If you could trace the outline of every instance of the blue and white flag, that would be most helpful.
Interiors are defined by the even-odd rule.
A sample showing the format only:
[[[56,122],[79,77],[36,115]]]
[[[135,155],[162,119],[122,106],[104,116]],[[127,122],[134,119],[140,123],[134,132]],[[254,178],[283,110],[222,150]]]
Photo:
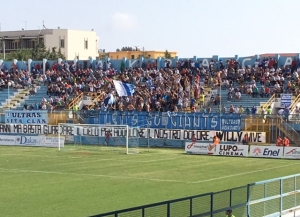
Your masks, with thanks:
[[[131,84],[120,82],[122,81],[113,80],[115,88],[119,96],[132,96],[135,91],[135,86]]]
[[[108,95],[104,100],[104,104],[106,105],[110,105],[114,104],[115,100],[113,95],[110,93]]]

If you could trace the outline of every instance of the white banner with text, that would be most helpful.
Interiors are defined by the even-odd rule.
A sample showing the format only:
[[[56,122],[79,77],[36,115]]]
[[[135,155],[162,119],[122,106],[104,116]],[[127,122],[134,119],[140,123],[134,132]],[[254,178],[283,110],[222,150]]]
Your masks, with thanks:
[[[141,128],[129,128],[129,137],[149,138],[156,139],[163,139],[186,140],[191,140],[194,133],[198,141],[212,141],[213,136],[217,135],[221,142],[241,143],[246,135],[248,136],[248,142],[262,143],[266,143],[266,132],[254,132],[250,131],[230,132],[210,131],[202,130],[187,130],[165,129]],[[0,124],[0,133],[23,134],[36,134],[41,135],[54,134],[58,134],[59,131],[61,135],[69,135],[92,136],[96,136],[105,137],[107,131],[111,131],[112,137],[123,137],[127,136],[125,127],[109,127],[93,125],[88,126],[72,125],[62,125],[59,130],[57,125],[39,125],[9,124]]]

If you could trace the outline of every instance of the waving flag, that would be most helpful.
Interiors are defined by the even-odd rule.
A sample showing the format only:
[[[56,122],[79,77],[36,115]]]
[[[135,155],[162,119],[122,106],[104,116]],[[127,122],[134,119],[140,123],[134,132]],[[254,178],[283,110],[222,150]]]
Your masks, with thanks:
[[[122,81],[113,80],[114,85],[117,92],[119,96],[129,96],[133,95],[134,91],[135,93],[135,89],[136,87],[134,85],[126,83],[120,82]]]
[[[107,105],[112,105],[115,101],[114,97],[110,92],[107,97],[107,98],[104,99],[104,104]]]

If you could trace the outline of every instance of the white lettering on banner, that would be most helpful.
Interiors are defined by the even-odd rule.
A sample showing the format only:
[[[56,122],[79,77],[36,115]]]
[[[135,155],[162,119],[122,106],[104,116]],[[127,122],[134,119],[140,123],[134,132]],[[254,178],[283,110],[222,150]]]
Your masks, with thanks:
[[[203,67],[209,67],[209,63],[208,59],[203,59],[202,62]]]
[[[177,117],[179,117],[179,125],[177,126],[181,127],[183,126],[182,123],[182,115],[178,115]]]
[[[214,119],[218,117],[216,116],[217,117],[212,117],[211,122],[211,127],[214,128],[217,126],[218,122],[218,121]]]
[[[136,114],[135,113],[132,117],[132,124],[133,126],[137,125],[138,121],[138,115]]]
[[[118,114],[114,113],[112,115],[112,120],[113,124],[117,124],[117,119],[116,121],[117,115]]]
[[[216,145],[216,150],[215,155],[233,156],[247,157],[248,155],[248,145],[243,145],[225,144],[219,144],[221,145]]]
[[[169,118],[167,117],[172,115],[171,114],[169,111],[169,113],[165,112],[162,113],[162,119],[161,117],[162,121],[162,125],[165,126],[167,126]]]
[[[176,122],[177,124],[176,119],[176,117],[175,119],[173,115],[171,118],[172,127],[173,126],[177,126]],[[175,121],[174,122],[174,120],[175,120]]]
[[[245,67],[245,62],[247,61],[251,61],[251,58],[246,58],[244,59],[243,59],[242,63],[242,67]],[[251,65],[247,65],[249,66],[250,69],[251,67]]]
[[[198,128],[199,126],[200,128],[200,117],[199,116],[195,116],[194,119],[194,126]],[[195,121],[198,120],[198,122]]]
[[[257,157],[264,157],[277,158],[281,158],[283,155],[283,147],[269,146],[268,147],[264,146],[250,146],[250,155],[248,156]]]
[[[285,147],[283,148],[284,150],[284,158],[296,159],[300,159],[300,148],[298,147]]]
[[[191,126],[191,122],[189,117],[186,115],[185,114],[184,121],[185,122],[184,126],[187,127]]]
[[[154,125],[159,126],[160,124],[160,119],[159,115],[155,115],[154,118]],[[157,121],[158,119],[158,123]]]
[[[198,143],[186,142],[185,145],[185,153],[190,154],[196,154],[213,155],[214,153],[215,148],[214,144],[204,143]]]
[[[207,115],[203,114],[202,117],[204,117],[204,128],[207,128],[207,118],[209,118],[209,115]]]
[[[292,59],[291,57],[287,57],[285,62],[284,67],[288,65],[291,65],[293,60]]]
[[[139,60],[135,60],[131,61],[133,60],[128,60],[129,66],[129,68],[134,66],[134,64]]]

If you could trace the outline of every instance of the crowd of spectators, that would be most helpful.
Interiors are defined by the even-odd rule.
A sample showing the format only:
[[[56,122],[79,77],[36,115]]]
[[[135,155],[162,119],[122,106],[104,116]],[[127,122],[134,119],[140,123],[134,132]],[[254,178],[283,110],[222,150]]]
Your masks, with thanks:
[[[41,102],[33,105],[24,105],[25,109],[65,109],[70,101],[82,92],[89,96],[93,99],[97,97],[98,101],[91,105],[84,105],[82,110],[123,111],[185,111],[196,112],[200,111],[211,112],[211,107],[217,107],[219,111],[228,112],[251,113],[253,108],[246,108],[240,107],[226,108],[219,103],[224,100],[220,95],[214,95],[207,99],[206,87],[214,89],[221,89],[228,92],[226,101],[242,101],[246,98],[259,97],[267,98],[274,94],[287,93],[299,94],[300,78],[300,60],[295,58],[290,66],[280,67],[276,59],[270,57],[256,60],[252,67],[242,67],[237,60],[217,61],[212,59],[209,63],[209,67],[204,67],[202,62],[194,62],[190,60],[181,60],[176,62],[176,67],[172,68],[169,62],[165,61],[165,67],[158,70],[154,62],[139,63],[131,68],[125,69],[123,65],[120,70],[116,70],[110,62],[106,62],[105,65],[98,65],[94,68],[86,62],[82,65],[78,63],[70,62],[55,63],[51,66],[47,63],[44,75],[41,67],[38,63],[32,67],[31,73],[25,70],[19,70],[14,63],[10,69],[1,68],[0,88],[5,88],[10,81],[12,88],[30,88],[30,95],[36,95],[36,86],[47,85],[47,91]],[[136,89],[132,97],[119,97],[114,88],[113,80],[118,80],[135,85]],[[105,104],[104,99],[113,95],[114,103]],[[260,88],[256,87],[260,83]]]

